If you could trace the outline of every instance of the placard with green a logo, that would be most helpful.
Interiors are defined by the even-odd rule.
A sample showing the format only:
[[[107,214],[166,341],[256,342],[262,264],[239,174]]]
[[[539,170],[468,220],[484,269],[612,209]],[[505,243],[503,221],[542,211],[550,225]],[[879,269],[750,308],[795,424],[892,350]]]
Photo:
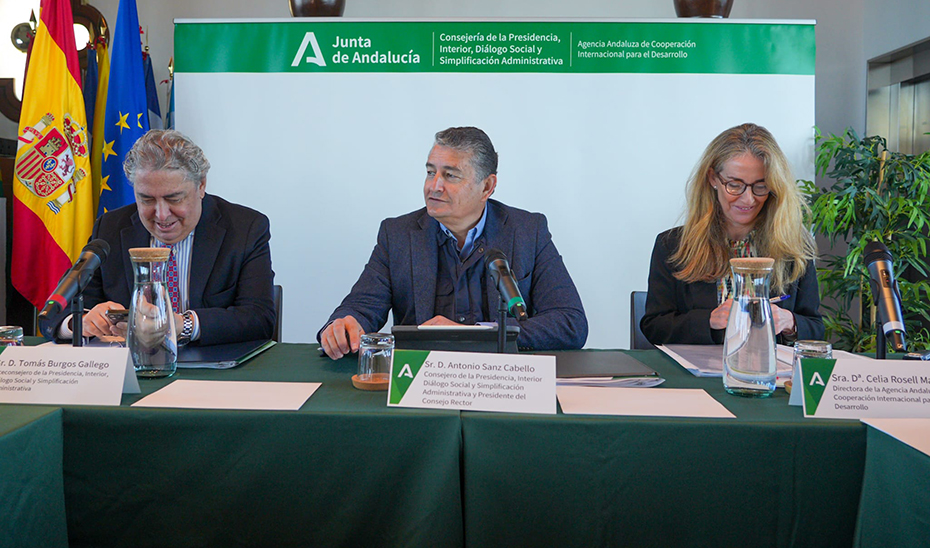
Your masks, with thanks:
[[[122,394],[138,394],[140,390],[128,348],[92,347],[77,347],[47,344],[33,347],[0,347],[0,403],[74,405],[120,405]]]
[[[557,411],[555,386],[556,358],[552,356],[401,350],[395,350],[393,357],[387,405],[403,407],[553,414]]]
[[[800,364],[803,393],[804,417],[831,418],[930,418],[930,368],[926,364],[893,360],[804,358]]]

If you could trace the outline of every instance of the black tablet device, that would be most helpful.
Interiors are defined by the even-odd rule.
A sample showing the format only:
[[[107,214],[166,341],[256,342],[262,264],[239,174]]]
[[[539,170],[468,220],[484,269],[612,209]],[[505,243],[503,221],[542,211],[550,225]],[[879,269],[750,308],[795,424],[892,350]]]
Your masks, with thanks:
[[[477,326],[392,326],[392,333],[395,338],[395,349],[456,351],[465,352],[484,352],[493,353],[498,351],[498,331],[497,326]],[[516,340],[520,330],[518,326],[507,325],[506,332],[505,353],[517,353],[517,345]]]

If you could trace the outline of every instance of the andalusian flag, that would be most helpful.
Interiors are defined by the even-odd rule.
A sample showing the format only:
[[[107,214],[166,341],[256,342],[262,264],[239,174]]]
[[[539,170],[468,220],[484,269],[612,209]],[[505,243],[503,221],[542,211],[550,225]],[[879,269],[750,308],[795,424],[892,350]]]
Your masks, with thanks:
[[[99,214],[134,202],[134,193],[122,169],[123,160],[137,139],[149,130],[148,110],[144,75],[141,36],[135,0],[120,0],[115,31],[112,39],[109,78],[105,116],[101,192],[99,204]]]
[[[72,12],[69,0],[42,0],[39,23],[33,45],[24,88],[14,175],[12,277],[13,286],[36,307],[42,307],[64,273],[77,258],[90,236],[94,219],[85,110],[80,82],[80,70],[74,36]]]

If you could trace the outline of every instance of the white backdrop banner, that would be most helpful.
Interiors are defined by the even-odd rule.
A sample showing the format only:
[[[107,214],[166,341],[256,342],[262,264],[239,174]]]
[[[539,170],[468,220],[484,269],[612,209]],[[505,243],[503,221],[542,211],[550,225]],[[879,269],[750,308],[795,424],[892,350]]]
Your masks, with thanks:
[[[213,166],[208,179],[208,191],[265,212],[271,219],[273,265],[285,295],[283,337],[288,342],[310,342],[361,273],[375,243],[379,222],[422,207],[426,160],[435,132],[451,126],[476,125],[488,133],[500,155],[497,199],[509,205],[546,214],[554,240],[580,292],[590,323],[587,347],[616,348],[628,347],[630,291],[646,289],[650,256],[656,234],[681,223],[685,183],[708,141],[725,129],[750,120],[771,130],[790,160],[796,178],[813,179],[815,25],[810,21],[591,21],[410,21],[327,19],[249,20],[177,20],[175,30],[176,126],[203,147]]]

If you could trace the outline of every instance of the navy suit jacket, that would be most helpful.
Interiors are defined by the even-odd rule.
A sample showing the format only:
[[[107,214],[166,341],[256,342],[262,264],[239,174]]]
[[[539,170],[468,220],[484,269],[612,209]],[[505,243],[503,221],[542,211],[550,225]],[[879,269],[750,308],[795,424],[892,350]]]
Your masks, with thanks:
[[[474,253],[483,253],[490,248],[500,249],[508,260],[526,304],[530,317],[522,323],[508,317],[508,324],[520,325],[521,331],[517,341],[520,347],[539,349],[575,349],[584,346],[588,330],[586,316],[578,293],[551,238],[544,215],[510,207],[489,199],[487,219],[483,234],[485,244],[475,249]],[[375,332],[385,325],[390,310],[396,325],[419,325],[434,317],[439,255],[438,235],[441,229],[423,208],[410,214],[382,221],[374,250],[358,281],[326,324],[348,315],[354,316],[366,332]],[[499,293],[490,276],[485,275],[486,285],[484,310],[496,311]]]
[[[719,305],[716,283],[708,282],[685,283],[673,276],[674,270],[668,259],[678,248],[681,235],[681,226],[659,234],[656,240],[650,267],[645,313],[640,323],[644,335],[654,344],[723,344],[725,329],[715,330],[710,328],[710,314]],[[796,322],[796,340],[821,340],[824,335],[824,325],[819,311],[820,299],[815,267],[812,261],[808,264],[803,276],[789,286],[787,293],[790,297],[776,305],[793,312]],[[779,342],[783,342],[783,336],[779,335]]]
[[[196,227],[191,255],[189,290],[189,309],[196,311],[200,324],[200,338],[190,344],[208,345],[271,338],[275,319],[273,296],[273,276],[269,244],[270,236],[269,220],[264,214],[208,194],[203,199],[201,217]],[[113,301],[129,308],[134,283],[133,270],[127,251],[132,247],[150,247],[150,235],[138,216],[137,207],[134,203],[106,213],[95,222],[91,239],[102,238],[109,243],[111,250],[107,259],[95,273],[84,292],[85,309],[102,302]]]

